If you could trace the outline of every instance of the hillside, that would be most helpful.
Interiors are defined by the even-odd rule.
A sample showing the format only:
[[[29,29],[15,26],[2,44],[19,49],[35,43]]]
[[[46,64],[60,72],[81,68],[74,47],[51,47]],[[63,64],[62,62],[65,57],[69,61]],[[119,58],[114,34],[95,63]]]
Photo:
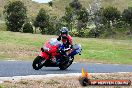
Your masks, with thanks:
[[[128,6],[132,6],[132,1],[130,0],[101,0],[101,6],[103,7],[112,6],[117,7],[120,11],[124,11],[122,10],[128,7]],[[58,10],[59,11],[63,13],[63,12],[65,8],[71,0],[53,0],[53,2],[55,6],[53,7],[56,7]],[[90,4],[95,0],[79,0],[84,7],[89,8],[89,4]]]
[[[47,4],[42,4],[35,2],[31,0],[22,0],[26,7],[27,7],[27,11],[28,17],[35,17],[40,9],[41,8],[45,8],[47,11],[52,10]],[[7,3],[8,4],[9,1],[12,1],[10,0],[0,0],[0,16],[2,16],[1,19],[3,18],[2,14],[4,9],[4,7]],[[15,0],[12,0],[13,1]]]
[[[53,0],[53,7],[49,7],[47,3],[42,4],[35,2],[31,0],[22,0],[25,4],[25,6],[27,6],[28,13],[28,17],[35,17],[37,14],[40,8],[44,8],[52,15],[60,16],[64,14],[65,8],[69,3],[71,0]],[[109,5],[117,7],[120,11],[124,11],[122,10],[128,7],[128,6],[132,6],[132,0],[101,0],[101,6],[105,7],[107,6],[111,6]],[[7,4],[9,0],[0,0],[0,18],[3,19],[3,16],[1,17],[4,7],[4,5],[5,5]],[[89,8],[89,4],[91,4],[93,0],[79,0],[84,7]]]

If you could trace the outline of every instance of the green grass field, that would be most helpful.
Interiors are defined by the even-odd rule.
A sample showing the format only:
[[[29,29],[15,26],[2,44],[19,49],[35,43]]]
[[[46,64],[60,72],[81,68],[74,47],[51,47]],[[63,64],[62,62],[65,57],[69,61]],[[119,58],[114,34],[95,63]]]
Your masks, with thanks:
[[[80,43],[82,46],[83,51],[81,56],[77,55],[75,60],[77,61],[81,61],[85,60],[89,62],[95,62],[108,63],[125,64],[132,64],[132,40],[121,40],[103,39],[86,38],[82,38],[74,37],[73,40],[74,43]],[[1,34],[0,41],[0,59],[3,60],[11,59],[20,60],[32,60],[36,57],[40,50],[40,48],[43,44],[43,43],[51,38],[55,37],[56,38],[58,36],[46,35],[34,34],[16,33],[4,31],[0,31],[0,36]]]

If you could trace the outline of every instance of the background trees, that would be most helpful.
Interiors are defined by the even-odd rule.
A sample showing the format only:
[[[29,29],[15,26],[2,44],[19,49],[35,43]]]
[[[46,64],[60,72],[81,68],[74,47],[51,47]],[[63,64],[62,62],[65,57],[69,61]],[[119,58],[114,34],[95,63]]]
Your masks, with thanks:
[[[114,7],[110,7],[112,6],[108,7],[107,7],[103,9],[103,13],[102,14],[107,21],[110,22],[110,21],[113,22],[116,20],[118,20],[120,17],[120,11],[118,11],[118,9]]]
[[[26,11],[26,7],[23,5],[25,4],[20,1],[13,1],[15,2],[11,2],[7,5],[5,7],[4,14],[5,12],[5,17],[7,28],[8,31],[19,32],[21,30],[22,26],[24,23],[27,17]]]
[[[82,8],[82,4],[77,0],[71,0],[73,1],[69,3],[69,6],[75,9],[76,10],[81,9]]]
[[[124,10],[122,14],[123,20],[129,24],[130,28],[129,28],[131,35],[132,33],[132,7],[128,7],[130,8]]]
[[[109,6],[110,7],[108,7],[101,9],[102,21],[102,23],[105,29],[105,32],[106,36],[113,36],[115,34],[115,30],[114,30],[117,25],[116,25],[121,17],[121,13],[117,8]]]
[[[47,34],[54,35],[58,34],[59,29],[64,26],[68,27],[71,35],[73,36],[82,37],[92,37],[96,38],[101,37],[110,37],[114,35],[119,34],[119,32],[123,35],[127,34],[132,34],[132,7],[128,7],[130,8],[124,10],[122,13],[115,7],[110,6],[103,8],[101,6],[101,1],[99,0],[94,0],[89,6],[89,8],[84,7],[79,1],[80,0],[73,0],[66,6],[65,11],[65,13],[60,16],[54,16],[53,13],[50,13],[50,10],[45,10],[45,8],[41,8],[38,13],[35,19],[33,20],[30,19],[30,21],[26,22],[28,18],[27,17],[26,8],[22,2],[21,1],[17,1],[11,2],[7,5],[6,4],[5,9],[4,11],[6,20],[7,30],[17,32],[21,31],[26,32],[33,33],[33,26],[36,28],[38,28],[40,33],[44,34]],[[53,2],[49,2],[48,4],[52,7],[53,6]],[[30,24],[33,22],[33,25]],[[23,27],[23,31],[22,29]]]
[[[49,25],[49,21],[50,17],[49,16],[43,8],[41,9],[40,10],[34,22],[34,25],[37,29],[37,26],[43,35],[46,31],[44,30],[48,30],[47,29]]]
[[[68,7],[65,8],[65,15],[63,16],[62,17],[63,24],[66,26],[67,26],[71,31],[73,27],[73,23],[74,19],[73,20],[74,16],[74,12],[73,8],[72,8],[68,6]]]
[[[47,3],[50,5],[48,6],[52,7],[53,6],[53,2],[51,1]]]
[[[85,9],[87,8],[82,8],[78,11],[77,16],[78,25],[77,23],[77,29],[80,30],[83,28],[86,29],[88,21],[89,21],[89,14],[87,10]]]

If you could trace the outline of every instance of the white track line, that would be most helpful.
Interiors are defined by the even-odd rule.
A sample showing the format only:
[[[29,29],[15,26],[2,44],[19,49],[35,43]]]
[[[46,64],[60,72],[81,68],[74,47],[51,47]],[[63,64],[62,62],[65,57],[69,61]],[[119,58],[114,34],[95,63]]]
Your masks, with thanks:
[[[70,73],[66,74],[53,74],[39,75],[32,75],[24,76],[20,76],[6,77],[0,77],[0,83],[3,83],[5,81],[9,81],[13,82],[22,80],[27,79],[34,80],[38,80],[46,78],[59,77],[77,77],[81,76],[81,73]],[[89,73],[89,75],[92,74],[90,75],[94,75],[107,74],[115,74],[113,73]],[[131,72],[114,72],[118,74],[119,73],[119,74],[126,73],[132,73],[132,72]]]
[[[19,60],[4,60],[7,61],[12,61],[10,62],[21,61]]]

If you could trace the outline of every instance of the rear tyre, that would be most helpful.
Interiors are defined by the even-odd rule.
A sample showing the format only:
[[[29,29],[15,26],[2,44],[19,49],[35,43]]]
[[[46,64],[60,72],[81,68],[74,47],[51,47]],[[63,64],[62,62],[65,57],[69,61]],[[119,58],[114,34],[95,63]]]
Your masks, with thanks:
[[[64,61],[64,63],[61,63],[59,66],[60,70],[66,70],[72,63],[74,59],[73,57],[72,60],[67,63]]]
[[[42,68],[44,63],[43,64],[44,59],[42,57],[38,56],[34,59],[34,60],[32,65],[33,69],[38,70]]]

